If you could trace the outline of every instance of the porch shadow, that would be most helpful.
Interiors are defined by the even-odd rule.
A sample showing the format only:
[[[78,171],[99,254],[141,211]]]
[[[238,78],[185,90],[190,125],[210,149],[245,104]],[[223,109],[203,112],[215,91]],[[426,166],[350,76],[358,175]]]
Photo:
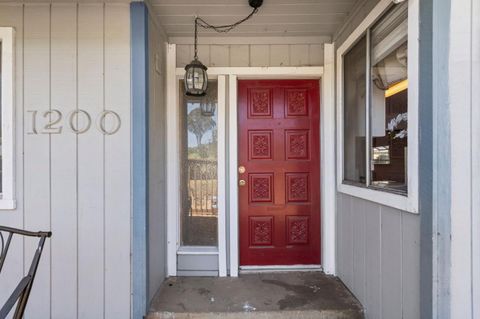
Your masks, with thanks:
[[[277,319],[288,318],[311,318],[356,319],[364,318],[362,306],[341,282],[335,277],[326,275],[320,272],[288,272],[284,273],[272,273],[244,274],[237,278],[199,277],[176,277],[168,279],[163,285],[152,302],[148,319],[171,318],[273,318]]]

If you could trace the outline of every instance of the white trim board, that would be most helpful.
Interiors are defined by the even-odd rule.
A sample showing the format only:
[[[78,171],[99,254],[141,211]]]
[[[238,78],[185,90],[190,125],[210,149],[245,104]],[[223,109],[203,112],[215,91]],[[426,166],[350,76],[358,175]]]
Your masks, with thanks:
[[[218,185],[217,189],[218,225],[218,252],[219,276],[223,277],[227,276],[227,257],[226,244],[227,240],[226,229],[226,167],[226,105],[226,76],[222,75],[218,75],[217,81],[218,89],[217,88],[218,96],[217,101],[218,107],[218,123],[217,152],[218,156],[217,161],[217,180]]]
[[[335,59],[334,44],[325,44],[324,49],[324,71],[321,85],[321,102],[320,111],[321,117],[320,121],[321,165],[321,193],[321,229],[322,239],[321,243],[322,261],[322,265],[325,273],[335,275],[336,263],[336,245],[335,241],[336,223],[335,215],[336,209],[336,192],[335,187],[331,187],[336,184],[335,177],[335,76]]]
[[[178,91],[177,78],[175,72],[176,50],[176,46],[171,44],[167,44],[167,64],[166,62],[167,92],[166,117],[167,119],[166,132],[167,152],[166,156],[167,164],[166,176],[167,182],[167,268],[167,276],[176,276],[177,272],[177,259],[176,255],[179,244],[177,228],[179,224],[179,166],[178,131],[178,112],[177,101]]]
[[[14,131],[15,121],[15,102],[14,87],[15,79],[14,75],[15,63],[15,30],[11,27],[0,27],[1,57],[2,72],[1,85],[1,119],[2,143],[1,147],[2,159],[2,191],[0,199],[0,210],[12,210],[16,208],[15,193],[15,163],[14,159],[15,137]]]
[[[280,78],[291,79],[315,79],[321,77],[324,68],[319,66],[320,67],[214,67],[208,68],[208,72],[209,76],[214,75],[234,75],[242,79],[254,79],[261,78],[276,79]],[[184,68],[176,68],[176,74],[183,77],[185,71]]]
[[[360,24],[337,50],[336,56],[337,62],[337,122],[337,188],[339,192],[361,198],[387,206],[413,213],[418,213],[418,93],[418,88],[419,82],[418,78],[419,18],[419,0],[409,0],[408,5],[408,79],[409,83],[408,98],[408,182],[408,196],[405,196],[365,187],[349,185],[343,183],[343,104],[343,56],[357,41],[366,31],[388,8],[392,4],[392,0],[381,0]]]
[[[230,277],[238,277],[239,257],[239,249],[238,244],[239,240],[238,219],[238,175],[237,171],[238,163],[238,133],[237,110],[237,75],[229,75],[229,109],[228,113],[229,129],[229,164],[228,168],[229,174],[229,222],[229,241],[230,245],[229,250],[229,261]]]

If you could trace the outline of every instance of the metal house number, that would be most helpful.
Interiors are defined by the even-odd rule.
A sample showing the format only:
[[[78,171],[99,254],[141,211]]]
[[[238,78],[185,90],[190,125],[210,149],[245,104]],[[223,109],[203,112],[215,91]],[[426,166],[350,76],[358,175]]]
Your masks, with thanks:
[[[87,111],[80,109],[70,112],[65,119],[62,112],[56,109],[52,109],[41,113],[36,110],[27,111],[31,116],[30,129],[26,134],[61,134],[63,130],[63,121],[65,121],[72,132],[76,134],[82,134],[88,131],[91,127],[93,121],[91,115]],[[103,135],[112,135],[118,132],[121,126],[121,119],[117,112],[106,110],[97,115],[95,122],[97,128]],[[106,125],[107,119],[110,123],[110,125]]]

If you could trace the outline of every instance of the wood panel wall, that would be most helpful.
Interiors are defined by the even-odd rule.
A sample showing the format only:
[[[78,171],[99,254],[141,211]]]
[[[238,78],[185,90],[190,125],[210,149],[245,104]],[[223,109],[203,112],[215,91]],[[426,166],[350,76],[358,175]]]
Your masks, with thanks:
[[[130,10],[128,4],[24,4],[0,4],[0,26],[14,26],[16,31],[16,144],[16,189],[17,209],[13,211],[0,211],[0,224],[31,230],[51,230],[54,236],[46,243],[25,318],[128,318],[130,314],[130,101]],[[35,241],[16,239],[11,247],[4,271],[0,277],[0,305],[28,270],[35,247]],[[57,108],[63,114],[61,134],[31,134],[31,111],[37,110],[39,120],[42,112]],[[120,131],[112,135],[102,135],[96,124],[97,117],[104,110],[114,110],[122,119]],[[92,127],[83,134],[73,134],[68,125],[68,115],[78,109],[83,109],[92,116]],[[86,123],[79,119],[77,125],[81,126]]]
[[[315,44],[218,44],[204,44],[198,46],[198,55],[200,60],[208,67],[256,67],[279,66],[323,66],[323,44]],[[183,67],[193,59],[194,52],[193,45],[185,44],[177,44],[177,67]]]

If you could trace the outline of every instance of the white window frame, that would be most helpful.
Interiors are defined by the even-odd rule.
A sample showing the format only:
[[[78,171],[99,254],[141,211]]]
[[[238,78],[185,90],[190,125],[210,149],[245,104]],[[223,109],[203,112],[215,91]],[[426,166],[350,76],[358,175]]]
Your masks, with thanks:
[[[407,196],[371,188],[366,186],[348,184],[344,183],[344,143],[343,134],[344,130],[343,80],[343,57],[348,51],[385,12],[392,4],[392,0],[381,0],[360,24],[337,50],[337,139],[338,143],[337,152],[337,190],[342,193],[357,197],[412,213],[418,213],[418,90],[419,84],[418,75],[419,8],[419,0],[408,0],[408,36],[408,79],[409,83],[408,96],[408,144],[407,148],[408,174],[407,180],[408,192]],[[369,171],[369,161],[367,161],[367,170]]]
[[[2,136],[2,143],[1,147],[2,157],[2,192],[0,195],[0,210],[11,210],[16,208],[14,176],[15,176],[14,148],[15,100],[14,92],[15,46],[14,40],[15,30],[11,27],[0,27],[1,57],[2,70],[1,77],[1,110],[2,120],[1,124]]]

